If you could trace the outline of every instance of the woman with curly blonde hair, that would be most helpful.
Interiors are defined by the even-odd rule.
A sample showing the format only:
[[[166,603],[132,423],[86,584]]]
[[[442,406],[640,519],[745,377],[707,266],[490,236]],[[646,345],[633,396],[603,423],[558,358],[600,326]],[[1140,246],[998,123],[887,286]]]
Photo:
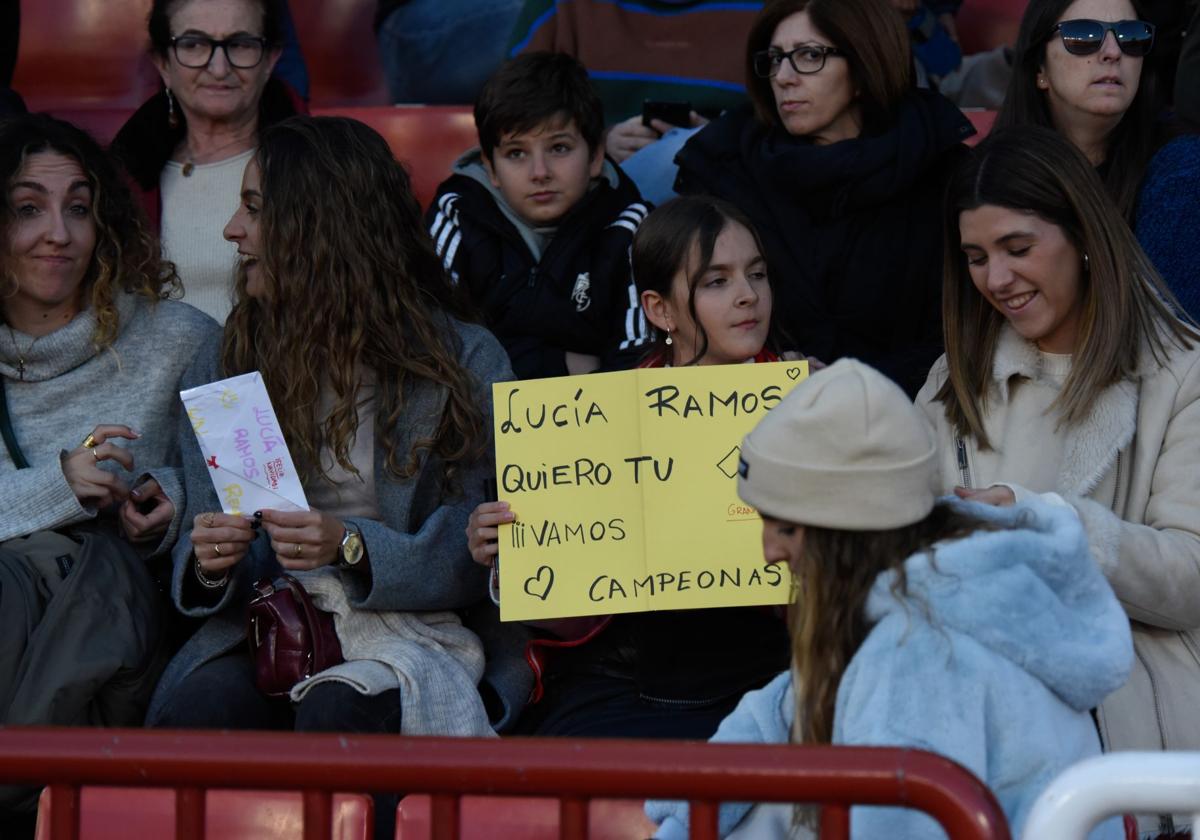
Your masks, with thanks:
[[[486,480],[492,471],[490,383],[511,376],[505,352],[488,331],[456,319],[451,287],[424,227],[407,175],[380,135],[353,119],[294,117],[266,130],[243,178],[240,206],[224,230],[241,255],[236,302],[222,335],[202,348],[184,383],[195,385],[260,370],[299,473],[311,511],[257,511],[253,517],[223,514],[190,427],[180,428],[188,492],[187,532],[176,547],[173,595],[181,611],[207,620],[169,666],[148,712],[152,724],[169,726],[485,735],[505,699],[519,708],[528,686],[488,695],[502,703],[486,709],[476,688],[483,674],[480,640],[463,626],[454,612],[486,597],[486,570],[472,562],[463,532],[470,512],[484,497]],[[289,698],[273,699],[260,691],[245,643],[247,598],[255,579],[295,572],[320,607],[334,612],[346,662],[296,685]],[[437,635],[410,649],[415,624],[438,626]],[[377,627],[371,644],[363,645],[367,627]]]

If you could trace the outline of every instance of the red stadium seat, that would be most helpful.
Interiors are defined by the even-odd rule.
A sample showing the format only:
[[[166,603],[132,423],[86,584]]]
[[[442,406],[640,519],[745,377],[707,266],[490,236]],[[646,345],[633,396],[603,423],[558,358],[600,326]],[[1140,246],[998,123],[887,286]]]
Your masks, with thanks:
[[[146,25],[151,0],[21,0],[21,25],[19,54],[12,85],[24,98],[31,111],[87,107],[136,107],[156,91],[159,85],[159,76],[149,59]]]
[[[121,127],[129,118],[136,108],[131,105],[127,107],[93,108],[71,107],[53,107],[48,109],[49,113],[58,118],[69,122],[87,131],[103,145],[107,147]]]
[[[175,800],[173,790],[156,788],[83,787],[80,798],[80,840],[126,840],[130,838],[175,837]],[[257,840],[270,837],[274,840],[300,840],[303,836],[301,793],[295,792],[212,790],[206,798],[205,840]],[[333,840],[369,840],[373,830],[373,802],[368,796],[357,794],[334,794],[333,799]],[[42,816],[50,811],[50,789],[46,788],[41,795],[35,840],[51,840],[48,822]]]
[[[310,104],[315,107],[383,105],[389,101],[372,25],[377,5],[376,0],[289,0],[301,48],[310,76]]]
[[[965,55],[989,50],[1002,45],[1012,46],[1015,42],[1021,19],[1029,0],[967,0],[960,8],[955,17],[958,36]]]
[[[462,152],[478,144],[471,107],[455,106],[393,106],[362,108],[332,107],[311,109],[314,115],[353,117],[371,126],[387,140],[395,156],[408,167],[416,196],[422,207],[428,207],[439,183],[449,176],[452,164]]]
[[[553,798],[517,798],[474,796],[463,796],[460,807],[460,840],[557,840],[560,836],[558,800]],[[644,815],[642,800],[594,800],[589,808],[587,837],[591,840],[639,840],[653,834],[654,827]],[[426,795],[408,795],[398,805],[395,840],[430,840],[430,797]]]
[[[966,141],[967,146],[974,146],[987,136],[995,122],[998,112],[989,110],[977,109],[965,109],[964,112],[978,133]]]

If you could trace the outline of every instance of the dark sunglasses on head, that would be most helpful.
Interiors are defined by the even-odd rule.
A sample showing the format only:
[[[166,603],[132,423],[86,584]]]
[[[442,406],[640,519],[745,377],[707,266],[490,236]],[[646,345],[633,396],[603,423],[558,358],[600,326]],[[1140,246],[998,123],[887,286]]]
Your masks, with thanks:
[[[1148,22],[1137,20],[1124,20],[1111,22],[1088,19],[1060,21],[1052,30],[1060,35],[1064,48],[1073,55],[1091,55],[1100,50],[1109,30],[1113,32],[1120,50],[1127,56],[1144,57],[1150,52],[1154,41],[1155,27]]]

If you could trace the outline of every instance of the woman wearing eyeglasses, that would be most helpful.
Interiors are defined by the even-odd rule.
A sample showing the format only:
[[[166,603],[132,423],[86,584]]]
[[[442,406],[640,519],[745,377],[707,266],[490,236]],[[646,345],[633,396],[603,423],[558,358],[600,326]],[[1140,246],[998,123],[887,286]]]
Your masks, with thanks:
[[[1013,57],[1013,75],[995,128],[1032,124],[1053,128],[1079,148],[1098,171],[1122,215],[1132,222],[1139,189],[1148,163],[1159,143],[1160,125],[1156,120],[1158,105],[1153,63],[1144,60],[1153,47],[1154,26],[1141,20],[1133,3],[1125,0],[1031,0],[1023,16]]]
[[[164,90],[145,103],[118,133],[111,149],[138,187],[150,219],[158,223],[165,253],[176,265],[187,302],[223,322],[232,308],[236,249],[222,238],[223,227],[238,197],[242,172],[257,146],[258,131],[304,109],[302,102],[287,85],[269,77],[281,54],[283,15],[279,0],[154,0],[148,20],[152,59],[163,80]]]
[[[940,190],[971,126],[958,110],[938,94],[914,89],[909,38],[903,22],[887,0],[784,0],[767,5],[755,20],[746,49],[747,84],[753,105],[727,114],[698,133],[677,156],[683,192],[711,194],[729,201],[747,214],[761,235],[768,262],[778,280],[776,304],[781,324],[799,349],[828,363],[846,355],[867,361],[914,395],[940,352]]]

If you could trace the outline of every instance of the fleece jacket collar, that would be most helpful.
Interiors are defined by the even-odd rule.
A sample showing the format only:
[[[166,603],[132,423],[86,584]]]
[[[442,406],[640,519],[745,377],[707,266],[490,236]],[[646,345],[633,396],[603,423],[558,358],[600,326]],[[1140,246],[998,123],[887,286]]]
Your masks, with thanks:
[[[1059,491],[1074,496],[1088,496],[1112,466],[1120,451],[1129,445],[1136,431],[1139,394],[1139,379],[1124,379],[1104,389],[1097,398],[1088,417],[1064,428],[1065,440],[1062,468],[1058,484]],[[1039,379],[1043,357],[1034,344],[1024,339],[1006,324],[1000,334],[993,362],[993,376],[1003,401],[1009,402],[1014,379]],[[1142,353],[1143,360],[1150,354]]]

